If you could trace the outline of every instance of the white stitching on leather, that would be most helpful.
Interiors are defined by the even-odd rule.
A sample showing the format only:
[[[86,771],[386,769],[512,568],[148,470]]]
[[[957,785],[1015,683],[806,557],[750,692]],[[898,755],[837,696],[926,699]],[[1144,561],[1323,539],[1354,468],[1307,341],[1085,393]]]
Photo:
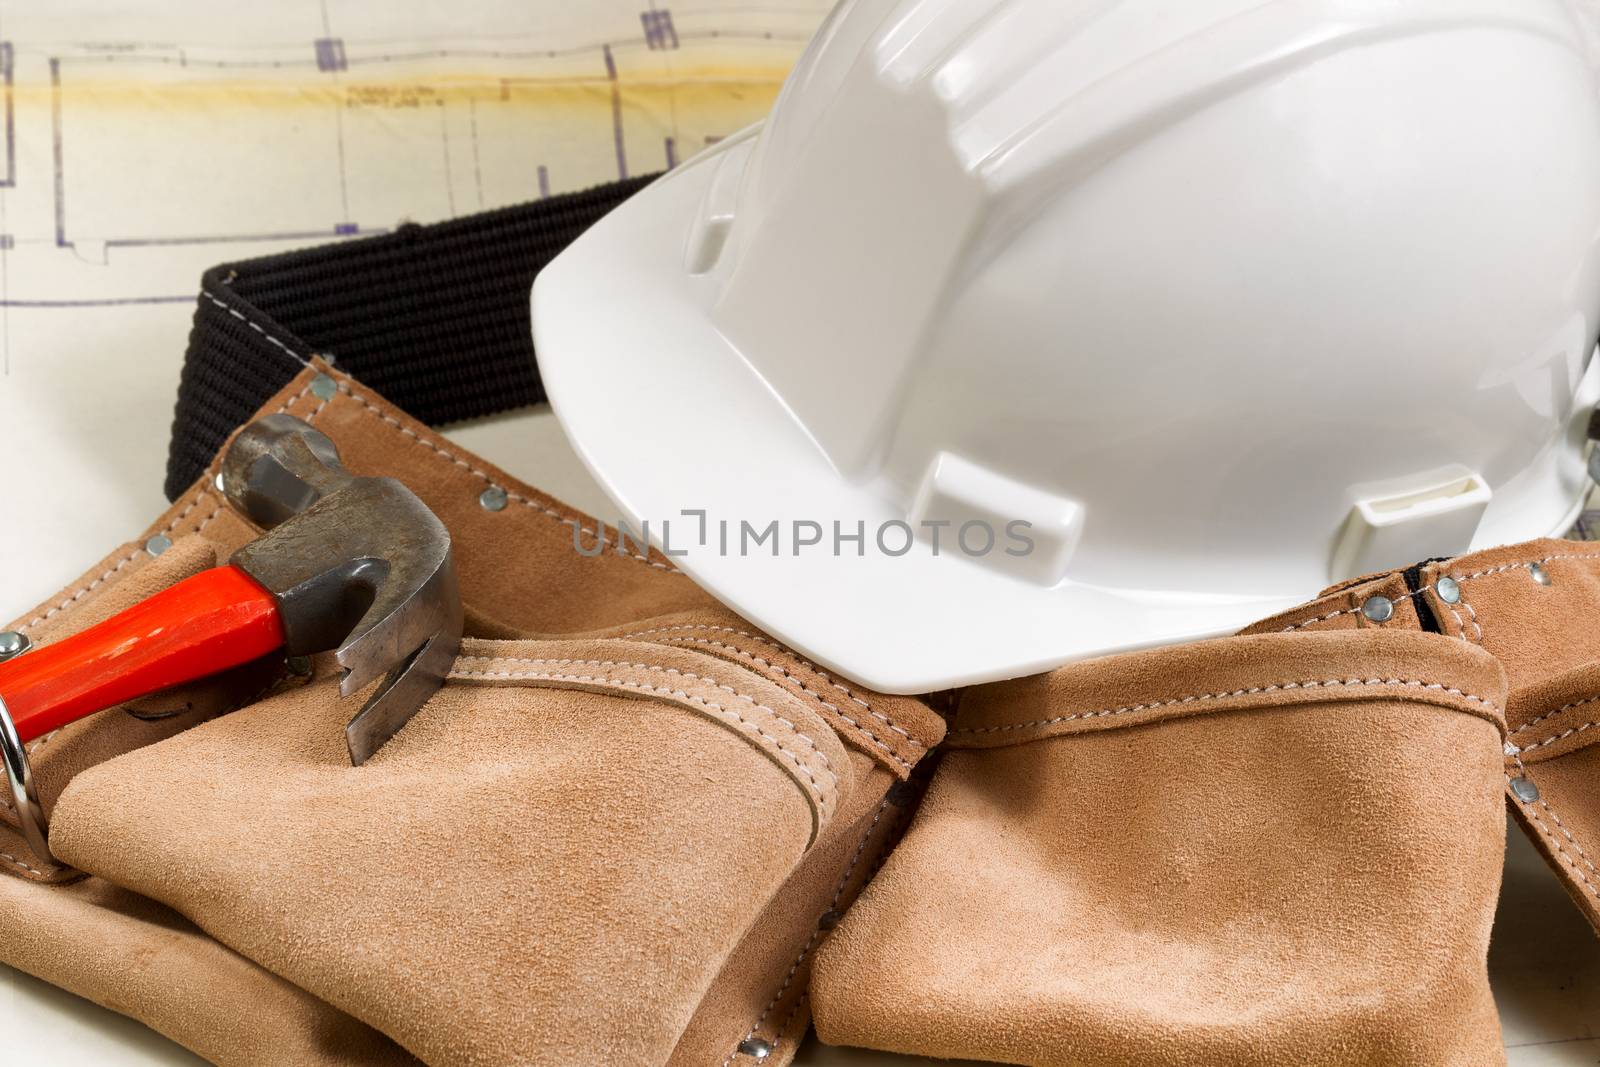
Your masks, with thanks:
[[[758,724],[746,719],[733,710],[682,689],[668,689],[636,681],[588,675],[564,674],[548,672],[473,672],[452,671],[451,678],[483,677],[487,678],[566,681],[594,684],[604,684],[666,695],[700,704],[731,717],[771,742],[776,750],[784,755],[812,784],[825,804],[831,805],[831,793],[790,749],[785,748],[777,737],[762,730]],[[796,731],[796,735],[807,744],[808,748],[826,764],[826,757],[809,737]],[[828,774],[836,785],[838,777],[829,770]]]
[[[1503,716],[1503,710],[1497,703],[1452,687],[1416,680],[1375,678],[1371,679],[1340,679],[1303,681],[1240,689],[1226,692],[1194,695],[1153,702],[1009,724],[953,729],[950,734],[982,734],[1045,726],[1077,720],[1106,717],[1194,703],[1291,690],[1340,688],[1367,686],[1417,688],[1445,693],[1479,704]]]
[[[1590,871],[1600,875],[1600,868],[1597,868],[1584,849],[1550,805],[1546,799],[1541,795],[1539,803],[1551,817],[1563,835],[1569,841],[1580,858]]]
[[[551,672],[475,672],[452,670],[450,677],[454,679],[488,678],[563,681],[609,685],[666,695],[700,704],[736,720],[771,742],[774,748],[792,763],[812,784],[824,808],[832,808],[838,781],[825,754],[818,747],[815,741],[777,713],[746,696],[713,682],[708,683],[731,692],[794,729],[795,734],[822,763],[831,782],[830,786],[824,786],[804,763],[774,735],[766,732],[756,723],[742,717],[735,711],[708,699],[681,689],[669,689],[635,681],[589,675],[563,674]],[[563,661],[550,660],[544,662],[559,663]],[[616,666],[633,666],[625,664],[612,664]],[[653,668],[661,672],[669,669]]]
[[[214,511],[197,525],[193,533],[198,534],[204,531],[207,526],[227,509],[227,504],[219,504]]]
[[[781,643],[748,631],[732,627],[701,624],[655,628],[623,634],[621,638],[641,637],[656,634],[689,631],[720,632],[742,636],[771,647],[794,658],[823,681],[843,693],[852,701],[867,711],[897,733],[922,747],[921,742],[887,716],[877,711],[866,701],[855,695],[852,691],[829,676],[813,663]]]
[[[1481,646],[1483,643],[1484,637],[1483,630],[1475,610],[1463,594],[1461,600],[1462,606],[1466,608],[1475,631],[1476,642]],[[1463,637],[1465,637],[1465,632],[1463,628]]]
[[[858,842],[850,861],[837,882],[825,912],[831,912],[836,908],[852,875],[858,866],[867,846],[891,803],[887,794],[879,805],[869,825]],[[741,1041],[747,1040],[758,1032],[770,1013],[791,985],[799,968],[821,938],[823,931],[820,920],[788,970],[781,984]],[[790,1018],[777,1028],[773,1036],[773,1049],[777,1048],[783,1032],[792,1018],[792,1012]],[[740,1053],[736,1045],[722,1063],[721,1067],[728,1067]]]
[[[39,869],[8,853],[0,852],[0,860],[11,866],[41,877],[49,877],[53,874],[58,873],[68,868],[61,865],[49,864],[46,870]]]
[[[1468,581],[1517,569],[1526,569],[1535,564],[1545,564],[1556,560],[1577,559],[1600,559],[1600,553],[1565,553],[1551,555],[1535,560],[1518,561],[1464,575],[1446,575],[1460,582]],[[1359,606],[1340,610],[1286,627],[1277,632],[1290,632],[1338,617],[1360,611]],[[1424,590],[1419,590],[1400,597],[1395,601],[1410,599],[1421,594]],[[1479,632],[1481,641],[1481,626]]]
[[[1318,623],[1323,622],[1346,615],[1355,614],[1361,610],[1361,605],[1339,610],[1282,628],[1279,632],[1292,632]],[[1394,598],[1394,603],[1410,600],[1420,595],[1425,590],[1419,590]]]
[[[1291,632],[1319,623],[1350,614],[1359,609],[1353,608],[1339,610],[1282,628],[1279,632]]]
[[[1555,838],[1555,836],[1538,816],[1524,805],[1524,809],[1529,818],[1537,825],[1556,851],[1562,855],[1564,861],[1585,885],[1591,895],[1600,898],[1600,890],[1578,866],[1573,860],[1571,856]]]
[[[1538,724],[1567,711],[1579,707],[1600,702],[1600,695],[1595,695],[1566,704],[1552,711],[1541,714],[1523,725],[1510,732],[1514,735],[1523,732]]]
[[[1600,898],[1600,889],[1581,869],[1547,826],[1531,808],[1529,804],[1516,797],[1513,790],[1512,795],[1528,817],[1540,830],[1556,851],[1562,855],[1563,860],[1586,886],[1591,895]],[[1541,795],[1538,802],[1551,816],[1583,862],[1592,871],[1600,873],[1576,839],[1565,826],[1546,799]],[[1526,777],[1527,773],[1521,759],[1516,757],[1519,773]],[[1512,779],[1507,773],[1508,785]]]
[[[312,379],[302,388],[300,392],[289,398],[277,409],[276,414],[282,414],[288,413],[289,409],[308,394],[315,379]]]
[[[146,553],[141,547],[130,554],[100,576],[74,592],[54,607],[16,628],[17,632],[25,632],[35,626],[48,620],[58,613],[68,610],[77,602],[120,571]]]
[[[681,677],[711,685],[743,700],[760,710],[767,712],[802,737],[806,736],[797,725],[776,711],[758,702],[754,699],[715,679],[675,668],[629,661],[564,658],[548,658],[460,655],[457,661],[468,660],[490,663],[515,663],[527,665],[586,666],[636,669]],[[831,764],[824,753],[817,751],[818,758],[831,770]]]
[[[1591,721],[1536,742],[1521,746],[1512,746],[1516,753],[1527,752],[1554,744],[1567,738],[1586,731],[1600,725],[1600,722]]]
[[[736,646],[708,638],[682,636],[665,638],[674,644],[687,643],[726,650],[747,659],[788,679],[843,721],[861,732],[898,764],[908,770],[912,767],[911,763],[901,757],[882,739],[867,726],[849,715],[836,705],[830,702],[820,693],[810,688],[797,676],[783,667]],[[884,720],[897,732],[905,736],[908,743],[925,752],[927,746],[881,715],[875,713],[875,717]]]
[[[354,391],[344,382],[336,381],[337,391],[362,405],[402,434],[472,474],[489,486],[498,484],[485,472],[415,432]],[[575,526],[579,532],[597,538],[602,545],[611,543],[603,534],[582,525],[582,523],[525,496],[508,490],[507,497],[536,512],[568,525]],[[629,558],[675,576],[684,576],[677,568],[651,559],[647,556],[625,548],[620,543],[613,549],[612,554]]]
[[[1600,558],[1600,553],[1591,552],[1587,553],[1573,553],[1555,554],[1535,560],[1517,561],[1462,576],[1449,575],[1459,581],[1467,581],[1516,569],[1526,569],[1535,563],[1544,564],[1557,560],[1576,559],[1593,559]]]

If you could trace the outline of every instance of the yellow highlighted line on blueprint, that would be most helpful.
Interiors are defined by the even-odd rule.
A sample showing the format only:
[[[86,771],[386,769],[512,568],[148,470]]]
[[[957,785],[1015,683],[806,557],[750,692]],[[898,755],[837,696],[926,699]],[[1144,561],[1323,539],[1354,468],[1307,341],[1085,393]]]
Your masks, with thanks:
[[[195,79],[180,81],[136,81],[85,76],[53,89],[49,84],[19,83],[12,88],[17,107],[49,106],[56,91],[64,108],[88,107],[98,111],[121,109],[210,109],[220,106],[259,108],[406,107],[441,103],[494,102],[525,106],[559,106],[565,102],[591,102],[597,92],[609,95],[612,82],[603,74],[523,76],[440,75],[331,83],[325,78],[284,77],[280,80]],[[691,68],[666,74],[620,75],[615,85],[627,101],[666,104],[688,92],[703,98],[721,96],[736,102],[772,102],[787,72],[785,67],[733,69]]]

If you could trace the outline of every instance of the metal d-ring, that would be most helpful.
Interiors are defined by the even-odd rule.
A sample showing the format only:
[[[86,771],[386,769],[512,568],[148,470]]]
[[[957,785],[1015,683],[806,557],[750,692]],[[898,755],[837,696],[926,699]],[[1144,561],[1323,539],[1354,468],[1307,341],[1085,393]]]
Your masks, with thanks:
[[[19,829],[26,843],[36,856],[52,864],[58,864],[48,846],[48,824],[39,801],[36,785],[27,753],[2,697],[0,697],[0,762],[4,763],[12,804],[17,816]],[[24,636],[19,647],[0,650],[0,663],[26,652],[31,645]]]

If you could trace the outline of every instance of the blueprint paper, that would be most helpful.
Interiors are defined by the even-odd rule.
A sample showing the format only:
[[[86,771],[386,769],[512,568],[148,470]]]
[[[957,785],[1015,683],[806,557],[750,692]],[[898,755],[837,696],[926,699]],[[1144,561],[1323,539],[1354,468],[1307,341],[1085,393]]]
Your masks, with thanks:
[[[390,230],[404,220],[433,221],[667,168],[766,114],[788,69],[830,6],[823,0],[695,0],[682,6],[649,0],[459,0],[413,4],[367,0],[168,0],[140,5],[110,0],[0,0],[0,418],[6,455],[0,466],[0,617],[21,613],[142,527],[164,504],[159,492],[178,373],[200,272],[214,263]]]

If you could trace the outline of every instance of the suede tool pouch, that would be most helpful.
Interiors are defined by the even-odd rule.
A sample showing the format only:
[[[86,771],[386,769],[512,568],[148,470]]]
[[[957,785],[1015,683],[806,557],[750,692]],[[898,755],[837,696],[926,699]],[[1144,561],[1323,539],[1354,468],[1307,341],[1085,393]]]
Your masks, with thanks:
[[[1514,815],[1549,862],[1586,918],[1600,930],[1600,871],[1594,862],[1600,854],[1591,850],[1600,839],[1600,707],[1600,663],[1590,663],[1514,693],[1509,710],[1512,720],[1521,723],[1507,747],[1508,792]]]
[[[854,776],[844,748],[820,717],[774,684],[696,653],[621,641],[470,643],[448,687],[369,764],[352,769],[340,741],[349,710],[331,676],[78,776],[58,810],[51,841],[72,862],[186,913],[221,941],[389,1035],[429,1063],[665,1063],[723,961],[847,800]]]
[[[105,743],[48,742],[35,763],[51,774],[51,850],[74,870],[21,871],[0,895],[0,958],[145,1021],[215,1061],[229,1064],[462,1063],[786,1064],[807,1024],[813,949],[855,896],[900,827],[901,783],[944,730],[940,717],[918,700],[877,695],[839,682],[721,608],[655,553],[609,542],[598,556],[575,550],[601,536],[597,524],[440,438],[357,383],[317,363],[262,409],[300,415],[335,440],[350,470],[402,478],[452,530],[471,635],[445,688],[368,764],[350,767],[342,729],[361,699],[339,699],[331,658],[316,660],[310,678],[237,678],[237,699],[218,698],[155,732],[117,708],[70,727]],[[156,526],[173,544],[156,558],[136,542],[51,621],[167,584],[229,553],[256,533],[214,494],[212,467]],[[479,500],[488,486],[504,490],[507,507],[489,510]]]
[[[1255,632],[1289,632],[1434,630],[1459,642],[1481,647],[1496,657],[1505,669],[1509,687],[1504,773],[1507,798],[1514,816],[1546,858],[1588,920],[1600,930],[1600,874],[1595,865],[1600,847],[1600,759],[1592,746],[1600,719],[1600,629],[1592,623],[1600,609],[1600,544],[1543,538],[1378,575],[1328,590],[1318,600],[1250,628]],[[1393,604],[1393,612],[1379,611],[1380,623],[1362,608],[1376,597]]]
[[[1479,1065],[1504,1062],[1485,962],[1505,839],[1501,805],[1505,680],[1500,664],[1482,649],[1435,635],[1356,632],[1242,637],[1089,661],[1037,677],[968,690],[949,733],[949,749],[903,842],[819,955],[814,982],[815,1022],[823,1041],[934,1056],[1037,1065]]]

